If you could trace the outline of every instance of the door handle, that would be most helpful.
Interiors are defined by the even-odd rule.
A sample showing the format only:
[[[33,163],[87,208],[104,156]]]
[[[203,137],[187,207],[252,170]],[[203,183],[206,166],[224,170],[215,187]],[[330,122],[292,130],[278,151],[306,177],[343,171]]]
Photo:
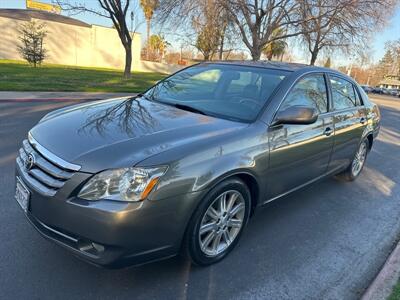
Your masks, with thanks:
[[[360,120],[361,125],[362,124],[365,124],[366,122],[366,118],[362,117]]]
[[[324,132],[324,133],[326,136],[330,136],[333,132],[333,129],[329,127],[327,127]]]

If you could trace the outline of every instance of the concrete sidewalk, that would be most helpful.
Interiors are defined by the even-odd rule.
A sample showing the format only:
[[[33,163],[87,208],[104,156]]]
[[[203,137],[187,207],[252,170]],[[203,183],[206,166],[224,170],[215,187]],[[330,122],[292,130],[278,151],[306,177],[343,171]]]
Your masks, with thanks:
[[[20,102],[43,101],[63,101],[78,100],[99,100],[103,99],[119,97],[128,96],[134,96],[138,93],[113,93],[91,92],[7,92],[0,92],[0,102],[6,101],[7,102]]]

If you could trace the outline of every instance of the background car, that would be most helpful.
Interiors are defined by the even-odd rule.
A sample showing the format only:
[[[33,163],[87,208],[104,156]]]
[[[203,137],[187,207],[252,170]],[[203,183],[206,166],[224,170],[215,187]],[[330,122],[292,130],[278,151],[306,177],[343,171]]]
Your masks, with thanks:
[[[395,89],[390,89],[389,92],[390,95],[396,97],[398,96],[399,92],[399,90]]]
[[[367,94],[372,92],[373,89],[371,89],[373,88],[367,85],[360,85],[361,87]]]
[[[383,89],[379,87],[375,87],[373,88],[372,89],[372,93],[379,94],[383,94]]]

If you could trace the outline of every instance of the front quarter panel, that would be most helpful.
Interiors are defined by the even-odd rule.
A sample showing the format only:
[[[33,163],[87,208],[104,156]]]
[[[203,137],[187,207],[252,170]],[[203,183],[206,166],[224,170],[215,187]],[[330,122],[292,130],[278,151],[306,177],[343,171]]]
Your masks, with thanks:
[[[204,191],[204,194],[217,183],[226,178],[235,174],[247,174],[253,177],[257,182],[260,188],[259,194],[263,194],[263,184],[268,167],[269,155],[268,136],[266,126],[263,122],[257,122],[242,130],[228,136],[203,141],[203,143],[192,145],[183,149],[174,149],[148,159],[140,163],[140,165],[147,166],[169,164],[168,172],[163,176],[156,189],[150,196],[150,200],[160,200],[183,194]]]

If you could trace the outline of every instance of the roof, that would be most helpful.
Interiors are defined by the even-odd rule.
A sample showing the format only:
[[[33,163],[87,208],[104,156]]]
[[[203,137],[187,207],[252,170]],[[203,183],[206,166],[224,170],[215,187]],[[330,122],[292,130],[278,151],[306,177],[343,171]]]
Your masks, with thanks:
[[[32,18],[55,22],[72,25],[84,27],[91,27],[91,25],[76,19],[65,16],[44,11],[28,9],[0,9],[0,17],[10,18],[15,19],[26,21],[30,21]]]
[[[296,63],[279,62],[273,61],[252,61],[248,60],[242,61],[237,61],[231,60],[233,61],[214,61],[204,62],[207,64],[226,64],[246,66],[253,67],[259,67],[277,69],[289,71],[295,71],[307,68],[308,69],[328,70],[328,69],[325,68],[312,66],[304,64]],[[329,69],[331,71],[335,71],[330,69]]]

